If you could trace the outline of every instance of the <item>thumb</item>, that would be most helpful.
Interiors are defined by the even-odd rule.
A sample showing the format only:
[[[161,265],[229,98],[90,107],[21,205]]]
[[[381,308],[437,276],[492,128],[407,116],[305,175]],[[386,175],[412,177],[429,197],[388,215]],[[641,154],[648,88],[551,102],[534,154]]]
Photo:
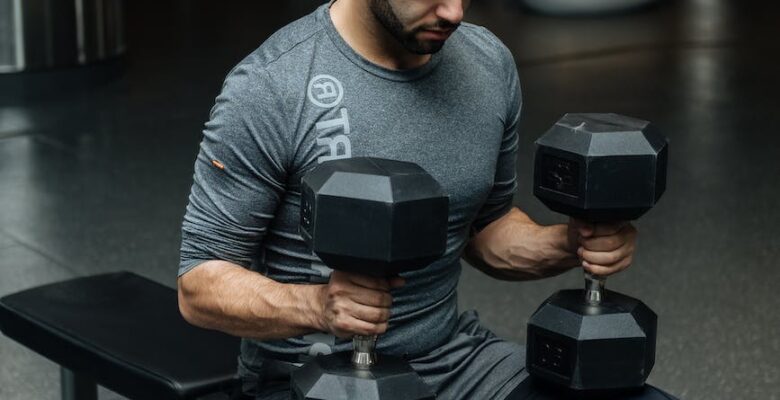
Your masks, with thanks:
[[[575,218],[571,218],[570,221],[571,226],[575,229],[580,236],[584,238],[588,238],[592,236],[595,231],[595,227],[593,224],[580,219]]]
[[[579,227],[579,233],[583,238],[587,238],[592,237],[595,231],[595,227],[591,224],[585,223]]]

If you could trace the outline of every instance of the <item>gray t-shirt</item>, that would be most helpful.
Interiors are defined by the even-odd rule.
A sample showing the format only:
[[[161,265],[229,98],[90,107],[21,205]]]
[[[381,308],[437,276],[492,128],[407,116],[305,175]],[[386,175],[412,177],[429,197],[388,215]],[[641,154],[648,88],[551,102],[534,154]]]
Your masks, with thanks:
[[[381,68],[358,55],[340,36],[330,20],[327,4],[281,29],[230,71],[210,115],[195,165],[194,180],[182,228],[180,276],[206,260],[225,260],[250,268],[282,283],[327,283],[330,271],[307,249],[298,232],[301,176],[320,162],[336,158],[370,156],[416,162],[436,178],[451,197],[447,249],[442,258],[421,270],[404,274],[406,285],[394,291],[390,328],[377,342],[380,353],[423,355],[446,341],[457,324],[456,288],[460,273],[460,256],[473,230],[480,228],[509,211],[516,187],[515,166],[517,140],[516,127],[522,102],[517,72],[510,52],[495,36],[482,27],[464,23],[424,67],[400,71]],[[349,350],[350,342],[323,333],[272,341],[242,340],[241,361],[244,367],[258,370],[264,357],[294,362],[304,361],[313,354]]]

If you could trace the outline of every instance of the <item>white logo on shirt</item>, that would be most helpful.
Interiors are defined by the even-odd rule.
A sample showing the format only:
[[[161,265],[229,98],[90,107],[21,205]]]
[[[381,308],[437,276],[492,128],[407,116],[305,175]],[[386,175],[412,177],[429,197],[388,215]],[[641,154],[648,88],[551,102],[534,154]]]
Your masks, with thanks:
[[[327,154],[318,158],[318,163],[330,160],[346,158],[350,158],[352,154],[351,151],[351,143],[349,136],[351,132],[348,113],[346,108],[339,109],[339,117],[328,120],[317,122],[316,126],[319,136],[316,140],[317,146],[324,146],[328,147]],[[341,134],[337,134],[327,137],[322,135],[329,131],[341,132]]]
[[[340,104],[343,98],[344,92],[341,82],[332,76],[322,74],[314,76],[310,81],[307,90],[309,100],[314,104],[320,107],[327,108],[331,108]]]

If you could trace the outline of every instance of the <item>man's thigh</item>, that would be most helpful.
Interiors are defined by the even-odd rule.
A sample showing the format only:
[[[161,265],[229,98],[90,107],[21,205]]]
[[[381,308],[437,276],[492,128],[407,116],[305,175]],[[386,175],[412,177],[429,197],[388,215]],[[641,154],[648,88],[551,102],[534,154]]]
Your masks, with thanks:
[[[504,400],[562,400],[571,398],[552,389],[534,384],[525,368],[525,347],[518,344],[501,339],[480,324],[477,313],[473,311],[467,311],[460,316],[456,331],[448,342],[428,354],[410,360],[410,364],[437,395],[437,399],[446,400]],[[276,381],[266,382],[258,390],[257,400],[286,400],[290,398],[289,380],[281,379]],[[615,397],[621,400],[675,400],[675,398],[647,384],[643,390]],[[279,377],[283,374],[275,374]]]
[[[460,317],[456,331],[449,342],[424,356],[411,360],[411,365],[437,393],[437,398],[450,400],[483,399],[503,399],[519,385],[529,377],[525,369],[525,348],[519,344],[503,340],[481,325],[475,311],[466,311]]]

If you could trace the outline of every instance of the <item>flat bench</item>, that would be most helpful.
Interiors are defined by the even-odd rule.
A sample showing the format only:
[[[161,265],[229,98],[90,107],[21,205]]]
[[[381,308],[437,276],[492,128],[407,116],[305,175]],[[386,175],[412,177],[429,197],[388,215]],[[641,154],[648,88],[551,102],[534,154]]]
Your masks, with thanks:
[[[236,374],[239,339],[218,332],[201,329],[188,324],[179,314],[175,290],[129,272],[119,272],[74,279],[29,289],[0,298],[0,329],[5,335],[60,365],[62,399],[67,400],[97,400],[97,384],[132,399],[191,399],[221,391],[228,392],[237,386]]]

